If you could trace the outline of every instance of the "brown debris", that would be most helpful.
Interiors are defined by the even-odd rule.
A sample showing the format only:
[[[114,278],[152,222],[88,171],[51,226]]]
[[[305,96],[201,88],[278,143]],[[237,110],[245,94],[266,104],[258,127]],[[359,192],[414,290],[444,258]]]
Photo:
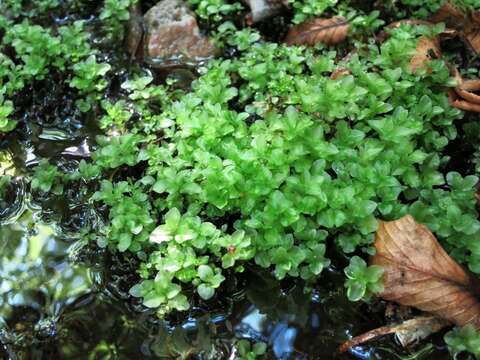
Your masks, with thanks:
[[[328,45],[334,45],[343,42],[348,35],[349,25],[346,19],[340,16],[336,16],[331,18],[319,18],[313,19],[292,27],[289,31],[285,40],[288,45],[314,45],[318,43],[322,43]]]
[[[338,352],[343,353],[353,347],[385,335],[391,334],[395,334],[402,345],[402,346],[406,347],[423,339],[449,325],[449,322],[440,318],[432,316],[425,316],[404,321],[400,324],[384,326],[377,328],[355,337],[347,341],[340,346]]]
[[[466,42],[475,53],[480,53],[480,11],[474,12],[466,13],[450,2],[446,2],[429,20],[433,23],[437,23],[444,22],[448,27],[456,30],[458,35]]]
[[[480,95],[476,94],[475,95],[475,91],[480,91],[480,79],[472,80],[464,80],[457,69],[451,66],[451,70],[458,84],[454,90],[449,92],[449,101],[451,105],[462,110],[476,112],[480,112]]]
[[[408,215],[398,220],[387,222],[379,221],[379,228],[376,234],[375,246],[377,251],[370,261],[370,265],[381,265],[384,269],[384,291],[379,294],[383,299],[419,309],[449,321],[459,326],[470,324],[480,330],[480,289],[479,280],[469,273],[452,259],[441,246],[431,232],[423,225],[416,223],[412,216]]]
[[[416,72],[418,69],[423,68],[427,69],[427,71],[431,71],[428,67],[428,62],[433,61],[432,55],[437,59],[441,58],[440,44],[438,38],[430,38],[423,35],[419,40],[416,49],[415,53],[412,57],[410,63],[411,68],[413,72]]]

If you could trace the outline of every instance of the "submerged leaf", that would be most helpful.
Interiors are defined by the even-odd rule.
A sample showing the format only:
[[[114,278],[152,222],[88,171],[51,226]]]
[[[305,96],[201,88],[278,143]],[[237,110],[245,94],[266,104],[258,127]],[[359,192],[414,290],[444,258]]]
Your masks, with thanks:
[[[450,321],[460,326],[470,324],[479,330],[480,326],[480,290],[479,281],[453,260],[444,250],[430,231],[423,225],[416,223],[412,216],[408,215],[398,220],[387,222],[380,221],[376,237],[375,246],[377,251],[370,264],[383,266],[384,270],[384,291],[379,294],[384,299],[420,309]]]
[[[394,334],[402,345],[402,346],[406,347],[423,339],[449,325],[448,321],[432,316],[423,317],[424,316],[407,320],[399,324],[383,326],[372,330],[348,340],[339,347],[339,352],[343,353],[354,347],[376,338],[390,334]]]
[[[349,28],[349,24],[345,18],[338,16],[330,18],[318,18],[307,21],[291,28],[288,33],[285,42],[289,45],[314,45],[318,43],[322,43],[328,45],[335,45],[345,40],[347,36]]]

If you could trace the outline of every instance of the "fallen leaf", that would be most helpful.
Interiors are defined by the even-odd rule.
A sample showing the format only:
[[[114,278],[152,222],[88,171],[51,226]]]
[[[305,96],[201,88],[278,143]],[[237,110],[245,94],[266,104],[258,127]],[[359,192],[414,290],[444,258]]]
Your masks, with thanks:
[[[480,11],[465,13],[458,7],[450,2],[446,2],[436,13],[431,16],[429,20],[433,23],[438,23],[442,22],[446,24],[446,26],[457,30],[458,35],[470,46],[473,51],[480,54]]]
[[[467,31],[464,36],[467,42],[470,46],[477,54],[480,53],[480,26],[473,28],[468,32]]]
[[[330,76],[330,78],[334,80],[338,78],[346,76],[351,75],[351,71],[349,69],[345,68],[339,68],[335,70],[334,70]]]
[[[433,23],[438,23],[442,22],[446,24],[447,27],[461,28],[465,26],[468,21],[466,14],[460,9],[455,5],[449,2],[446,2],[441,6],[439,10],[432,15],[428,20]]]
[[[423,316],[408,320],[407,320],[399,324],[384,326],[374,329],[353,338],[347,341],[340,346],[338,352],[343,353],[353,347],[385,335],[391,334],[395,334],[397,338],[404,348],[426,338],[432,334],[451,324],[451,323],[446,320],[433,316]]]
[[[396,21],[388,25],[387,28],[391,29],[395,29],[400,27],[403,24],[412,25],[410,26],[423,25],[432,25],[432,22],[426,20],[412,19],[404,19],[402,20]]]
[[[410,61],[410,65],[413,72],[415,72],[420,68],[429,70],[428,66],[428,62],[434,59],[439,59],[441,56],[440,46],[438,38],[430,38],[426,36],[421,36],[418,42],[415,52]]]
[[[388,222],[380,221],[375,241],[376,253],[370,260],[370,265],[381,265],[384,269],[384,291],[378,295],[386,300],[413,307],[445,319],[459,326],[470,324],[480,330],[480,282],[452,259],[441,246],[431,232],[423,225],[416,223],[412,216],[408,215],[398,220]]]
[[[346,19],[340,16],[336,16],[331,18],[319,18],[313,19],[292,27],[289,31],[285,40],[288,45],[314,45],[318,43],[322,43],[328,45],[334,45],[343,42],[346,38],[348,33],[349,25]]]

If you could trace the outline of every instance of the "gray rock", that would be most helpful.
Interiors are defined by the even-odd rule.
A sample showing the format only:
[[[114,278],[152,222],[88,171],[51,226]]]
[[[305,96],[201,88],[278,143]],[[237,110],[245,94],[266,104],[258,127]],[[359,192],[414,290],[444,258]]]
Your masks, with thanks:
[[[145,14],[144,19],[146,34],[146,39],[145,43],[146,51],[146,55],[150,58],[160,58],[164,60],[179,60],[194,61],[207,58],[212,57],[217,53],[217,49],[209,39],[201,33],[194,15],[187,5],[180,0],[162,0],[153,7]]]

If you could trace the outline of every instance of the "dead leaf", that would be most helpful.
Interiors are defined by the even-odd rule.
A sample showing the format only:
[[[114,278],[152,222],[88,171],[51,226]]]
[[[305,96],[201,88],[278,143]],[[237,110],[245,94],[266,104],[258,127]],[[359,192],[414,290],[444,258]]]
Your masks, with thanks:
[[[384,269],[384,291],[379,294],[382,298],[419,309],[447,320],[459,326],[470,324],[480,330],[480,289],[479,280],[465,270],[451,258],[447,254],[430,231],[423,225],[416,223],[412,216],[408,215],[396,221],[386,222],[380,221],[375,241],[376,255],[371,258],[370,265],[381,265]]]
[[[416,72],[418,69],[423,68],[428,70],[428,62],[434,59],[438,59],[442,56],[440,49],[439,38],[430,38],[425,36],[421,36],[417,44],[415,52],[410,61],[410,65],[413,72]]]
[[[480,12],[475,12],[465,13],[457,6],[447,1],[429,20],[433,23],[445,22],[446,26],[457,30],[457,34],[470,46],[473,51],[480,54]]]
[[[405,19],[397,21],[396,21],[388,25],[387,28],[394,29],[399,28],[402,24],[406,24],[414,26],[419,25],[432,25],[432,22],[424,20],[414,19]]]
[[[347,341],[340,346],[338,352],[343,353],[353,347],[385,335],[391,334],[395,334],[397,338],[404,348],[426,338],[432,334],[451,324],[451,323],[443,319],[433,316],[425,316],[404,321],[400,324],[384,326],[378,328],[367,332],[361,335],[355,337]]]
[[[338,78],[346,76],[351,75],[351,71],[349,69],[345,68],[342,67],[335,70],[331,73],[330,78],[334,80]]]
[[[322,43],[328,45],[334,45],[343,42],[346,38],[348,33],[349,25],[346,19],[340,16],[336,16],[331,18],[319,18],[313,19],[292,27],[289,31],[285,40],[288,45],[314,45],[318,43]]]
[[[465,34],[464,36],[467,42],[470,46],[477,54],[480,53],[480,25],[478,28],[474,28],[470,29],[470,31],[466,33]]]
[[[447,27],[461,28],[464,27],[468,20],[466,14],[460,9],[455,5],[449,2],[447,2],[442,5],[440,9],[429,18],[429,21],[433,23],[438,23],[442,22],[446,24]]]

